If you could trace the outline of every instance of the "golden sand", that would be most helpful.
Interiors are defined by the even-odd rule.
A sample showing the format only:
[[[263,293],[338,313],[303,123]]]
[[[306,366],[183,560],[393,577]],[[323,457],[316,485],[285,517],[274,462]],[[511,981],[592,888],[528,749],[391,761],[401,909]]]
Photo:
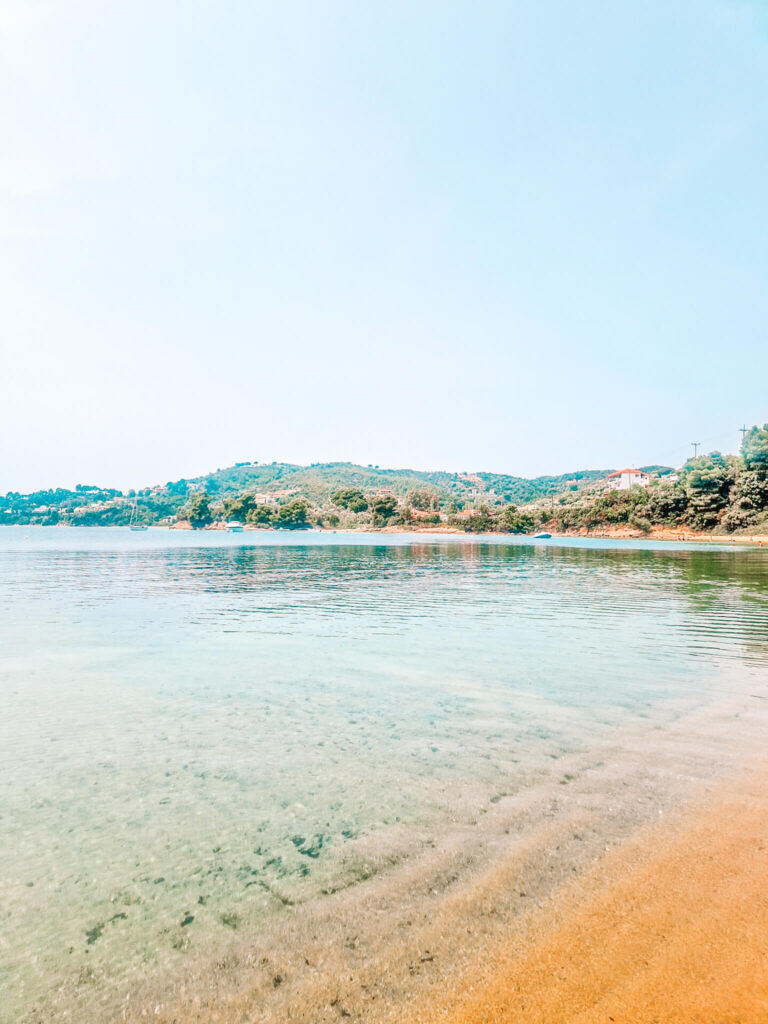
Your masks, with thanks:
[[[678,1024],[768,1024],[768,771],[737,784],[715,780],[742,778],[746,759],[763,749],[768,729],[768,700],[738,699],[684,715],[660,731],[641,724],[586,752],[552,762],[551,776],[478,808],[476,822],[461,822],[403,856],[396,842],[389,855],[380,835],[370,837],[383,866],[373,878],[303,906],[290,907],[257,935],[233,936],[228,946],[187,958],[182,971],[137,984],[119,1012],[66,1017],[67,1021],[175,1024],[315,1024],[344,1021],[377,1024],[461,1024],[502,1021],[517,1024],[600,1024],[604,1022]]]
[[[465,970],[458,991],[449,996],[431,991],[405,1019],[456,1024],[506,1022],[525,1024],[659,1024],[666,1021],[681,1024],[759,1024],[768,1020],[768,776],[764,773],[734,786],[711,808],[695,817],[676,833],[658,827],[603,862],[597,871],[562,900],[567,907],[559,924],[524,949],[501,945]]]

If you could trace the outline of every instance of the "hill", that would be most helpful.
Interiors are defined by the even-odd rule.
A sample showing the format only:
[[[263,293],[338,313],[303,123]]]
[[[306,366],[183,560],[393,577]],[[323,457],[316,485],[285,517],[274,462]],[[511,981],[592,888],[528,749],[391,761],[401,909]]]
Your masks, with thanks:
[[[304,466],[280,463],[263,464],[254,462],[238,464],[188,481],[193,487],[202,487],[214,498],[249,492],[304,498],[313,503],[321,503],[331,498],[338,490],[355,487],[366,493],[389,491],[397,497],[405,497],[410,491],[427,489],[442,501],[455,503],[460,507],[480,501],[493,506],[527,502],[568,491],[574,491],[603,477],[607,471],[585,470],[558,476],[543,476],[531,479],[487,472],[459,473],[405,469],[382,469],[376,466],[363,466],[350,463],[327,463]]]
[[[431,508],[459,510],[487,505],[493,509],[579,491],[604,475],[604,471],[589,470],[555,476],[543,476],[532,479],[485,472],[473,473],[430,472],[407,469],[389,469],[345,463],[326,463],[303,466],[290,463],[239,463],[192,479],[182,479],[129,492],[81,484],[73,490],[59,488],[28,493],[10,492],[0,498],[0,525],[128,525],[133,503],[137,502],[137,521],[152,525],[179,517],[190,502],[190,495],[204,490],[215,504],[230,507],[232,499],[244,495],[254,496],[254,502],[277,506],[303,499],[311,508],[333,510],[332,496],[340,491],[354,489],[373,496],[390,495],[401,501],[418,491]]]
[[[350,529],[393,527],[443,526],[476,532],[531,532],[537,529],[589,533],[625,527],[644,534],[658,526],[716,533],[754,532],[768,526],[768,425],[746,431],[739,456],[713,452],[690,459],[676,473],[663,466],[649,466],[648,486],[619,491],[607,488],[606,471],[585,471],[530,479],[487,472],[433,472],[328,462],[309,466],[280,463],[243,462],[190,480],[183,479],[129,493],[89,485],[23,494],[10,492],[0,499],[0,524],[49,525],[127,525],[132,519],[141,524],[171,524],[179,520],[195,526],[220,525],[230,520],[254,526],[299,529],[311,526]]]

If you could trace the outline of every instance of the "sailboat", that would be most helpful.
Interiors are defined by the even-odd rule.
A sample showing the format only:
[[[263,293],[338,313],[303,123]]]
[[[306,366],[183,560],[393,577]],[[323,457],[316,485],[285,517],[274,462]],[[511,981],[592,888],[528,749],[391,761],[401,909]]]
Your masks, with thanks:
[[[145,531],[149,528],[145,525],[142,525],[136,521],[137,509],[137,496],[134,497],[129,524],[130,531]]]

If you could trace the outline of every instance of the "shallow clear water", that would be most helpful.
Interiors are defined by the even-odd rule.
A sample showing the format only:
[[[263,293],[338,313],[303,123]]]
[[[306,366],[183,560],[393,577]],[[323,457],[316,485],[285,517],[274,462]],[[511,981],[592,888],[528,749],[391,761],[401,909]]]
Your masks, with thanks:
[[[602,541],[552,542],[335,534],[239,534],[4,528],[0,534],[0,1008],[14,1021],[72,974],[107,993],[135,972],[163,967],[293,903],[371,872],[360,843],[377,832],[434,829],[457,813],[457,792],[473,784],[507,792],[531,784],[548,759],[586,748],[595,737],[640,716],[655,722],[730,689],[764,684],[768,667],[768,551]]]

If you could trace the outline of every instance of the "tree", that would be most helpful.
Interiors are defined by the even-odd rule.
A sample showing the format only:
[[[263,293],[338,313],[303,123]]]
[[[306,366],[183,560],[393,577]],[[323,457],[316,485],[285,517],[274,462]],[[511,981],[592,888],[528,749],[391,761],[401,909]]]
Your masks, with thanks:
[[[648,500],[648,493],[643,487],[634,487],[629,490],[611,490],[598,494],[593,503],[592,511],[595,523],[615,525],[628,523],[633,515],[637,514],[638,508],[645,505]]]
[[[514,504],[509,504],[500,514],[498,518],[498,524],[500,529],[505,532],[514,533],[530,533],[535,527],[534,519],[529,513],[521,513]]]
[[[496,519],[487,505],[482,505],[476,514],[464,520],[464,528],[466,532],[491,532],[495,530],[497,525]]]
[[[754,512],[760,512],[768,508],[768,474],[764,475],[755,471],[743,471],[738,477],[736,490],[737,498],[736,504],[743,509]]]
[[[392,524],[397,525],[409,526],[413,524],[415,520],[411,507],[406,505],[397,511],[395,517],[391,520]],[[419,522],[423,522],[422,518]]]
[[[750,509],[737,502],[728,507],[721,521],[722,525],[729,531],[734,531],[747,528],[753,525],[757,520],[757,515],[754,510]]]
[[[332,497],[331,500],[334,504],[355,513],[367,511],[369,506],[368,502],[363,492],[356,488],[350,488],[337,491]]]
[[[269,506],[263,505],[255,505],[247,512],[246,520],[249,524],[257,526],[268,526],[272,525],[274,516],[273,510]]]
[[[768,423],[762,429],[754,425],[747,433],[744,438],[741,449],[745,467],[748,470],[768,475]]]
[[[412,508],[422,511],[436,510],[439,506],[439,501],[438,496],[427,490],[411,490],[406,497],[406,505]]]
[[[248,516],[255,508],[255,500],[252,494],[245,493],[233,498],[225,499],[223,504],[225,517],[229,519],[237,520],[242,522],[247,521]]]
[[[373,499],[369,505],[373,514],[373,525],[381,527],[387,526],[395,515],[397,510],[397,499],[393,496],[381,496]]]
[[[279,529],[304,529],[309,528],[310,524],[307,518],[308,506],[307,502],[302,499],[296,499],[281,507],[274,516],[273,521],[273,525]]]
[[[730,489],[733,482],[733,470],[724,456],[719,452],[713,452],[708,455],[701,456],[688,460],[683,468],[683,484],[687,500],[687,508],[686,517],[688,525],[693,529],[706,530],[717,526],[728,503]]]
[[[723,519],[723,525],[730,530],[746,528],[760,521],[762,513],[768,509],[768,471],[760,469],[750,469],[744,468],[738,474],[735,487],[732,492],[733,500]],[[759,465],[759,461],[751,457],[750,465]]]
[[[198,529],[210,524],[213,520],[213,515],[209,495],[204,491],[198,491],[193,493],[189,501],[187,509],[187,518],[194,529]]]
[[[684,520],[687,507],[687,498],[684,488],[675,484],[662,483],[657,487],[653,488],[648,497],[648,501],[644,512],[650,523],[662,525],[677,526]]]

